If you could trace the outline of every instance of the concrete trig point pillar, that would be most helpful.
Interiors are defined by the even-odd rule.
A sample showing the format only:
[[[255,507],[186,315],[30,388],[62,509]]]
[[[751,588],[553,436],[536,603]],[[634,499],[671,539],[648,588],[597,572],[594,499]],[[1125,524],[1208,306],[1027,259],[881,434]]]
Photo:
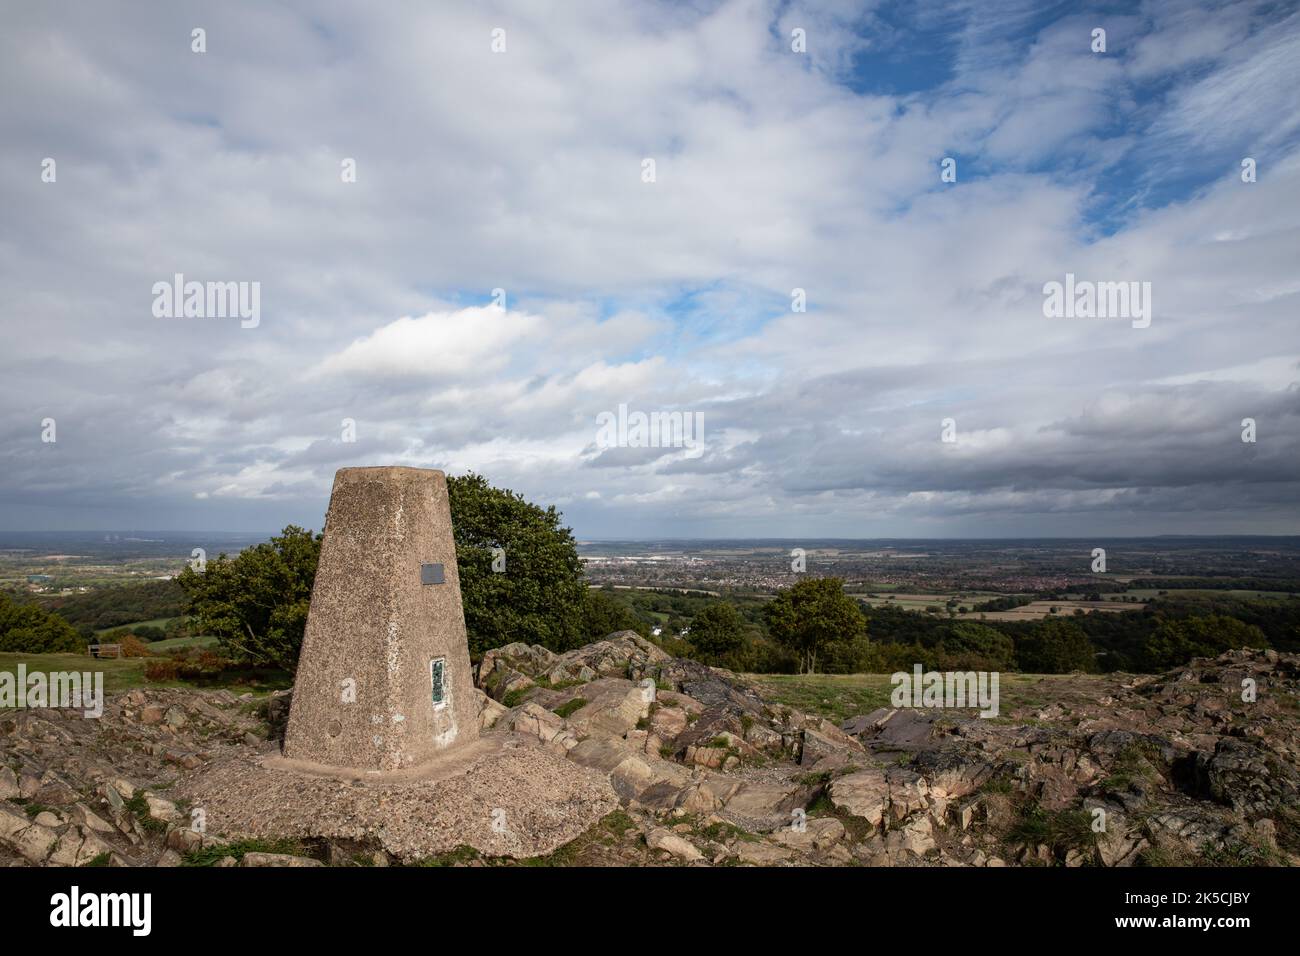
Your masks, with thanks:
[[[443,750],[478,738],[478,715],[474,697],[445,476],[441,471],[400,467],[342,468],[335,476],[283,748],[285,757],[337,769],[382,772],[417,766],[433,759]]]

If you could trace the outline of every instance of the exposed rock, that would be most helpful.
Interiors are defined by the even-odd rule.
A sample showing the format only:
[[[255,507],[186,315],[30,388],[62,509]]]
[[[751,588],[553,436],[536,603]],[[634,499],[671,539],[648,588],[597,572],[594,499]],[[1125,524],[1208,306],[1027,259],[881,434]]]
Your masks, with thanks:
[[[33,822],[23,813],[0,805],[0,844],[14,851],[29,863],[38,864],[44,863],[59,842],[58,834],[52,829]]]
[[[666,852],[678,859],[690,862],[700,860],[704,857],[693,844],[669,830],[662,828],[655,828],[646,834],[646,844],[652,849]]]
[[[805,851],[823,850],[843,840],[845,836],[845,828],[840,821],[832,817],[807,818],[801,827],[794,827],[773,831],[770,839],[784,846]]]
[[[242,867],[319,867],[325,865],[314,858],[284,854],[260,852],[249,852],[244,855],[241,863]]]
[[[678,791],[690,782],[690,772],[678,765],[633,749],[624,742],[611,738],[590,738],[578,744],[569,751],[569,758],[580,765],[607,773],[616,793],[625,800],[637,800],[644,792],[653,787],[665,785]]]
[[[566,718],[568,724],[577,734],[616,737],[623,737],[647,716],[651,702],[643,688],[628,680],[611,678],[602,678],[585,685],[578,697],[586,701],[584,705]]]
[[[879,826],[884,819],[889,805],[889,786],[883,771],[873,768],[846,775],[835,780],[829,790],[829,797],[833,805],[847,813],[864,819],[873,826]]]
[[[804,766],[817,765],[822,768],[832,763],[838,766],[844,766],[855,760],[860,761],[865,752],[861,744],[848,735],[827,722],[819,727],[805,726],[802,732],[802,742],[799,763]]]
[[[492,699],[481,691],[476,690],[479,707],[479,716],[480,730],[486,730],[494,726],[497,721],[509,710],[504,705]]]
[[[918,814],[906,823],[902,828],[891,830],[886,834],[885,841],[886,849],[896,856],[900,851],[921,856],[936,848],[931,818],[927,815]]]
[[[792,810],[806,808],[808,800],[807,790],[792,782],[780,782],[750,781],[744,783],[727,799],[719,816],[752,832],[769,832],[780,827],[789,826],[793,819]]]
[[[751,842],[747,841],[737,841],[734,847],[734,854],[738,861],[751,865],[762,866],[772,866],[785,864],[792,860],[794,854],[791,848],[777,845],[764,841]]]
[[[1146,863],[1297,863],[1293,811],[1300,801],[1296,712],[1285,703],[1300,694],[1300,655],[1241,651],[1191,663],[1167,675],[1065,677],[1041,684],[1033,704],[1006,706],[996,722],[964,712],[883,708],[834,726],[819,716],[773,704],[726,671],[675,659],[636,635],[618,634],[562,655],[519,643],[485,654],[479,683],[524,690],[525,701],[511,708],[478,691],[473,711],[492,753],[437,781],[384,783],[278,775],[261,763],[276,756],[276,735],[291,694],[279,691],[262,700],[221,691],[145,687],[106,696],[103,718],[90,722],[70,711],[30,710],[0,714],[0,865],[80,865],[105,855],[115,865],[179,865],[182,855],[238,837],[298,839],[326,847],[335,866],[371,857],[401,863],[468,845],[489,856],[525,857],[551,852],[621,806],[617,835],[583,844],[592,861],[633,865],[684,862],[821,865],[994,866],[1027,864],[1127,866]],[[1092,815],[1104,809],[1104,826],[1076,845],[1010,844],[1009,835],[1027,813]],[[189,831],[188,806],[204,807],[211,838]],[[824,793],[839,816],[802,816],[814,797]],[[1249,677],[1262,691],[1255,702],[1241,702],[1239,687]],[[504,831],[494,828],[493,809],[503,811]]]

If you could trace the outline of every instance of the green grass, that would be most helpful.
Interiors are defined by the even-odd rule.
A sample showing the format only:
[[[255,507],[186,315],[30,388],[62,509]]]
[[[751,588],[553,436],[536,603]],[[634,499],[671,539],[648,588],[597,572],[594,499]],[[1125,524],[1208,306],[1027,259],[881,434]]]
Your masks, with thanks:
[[[219,646],[220,641],[217,637],[209,635],[204,636],[173,638],[156,641],[147,645],[151,653],[160,653],[179,649],[202,648],[211,648]]]
[[[809,675],[745,674],[745,679],[751,682],[765,699],[839,722],[856,715],[869,713],[878,708],[891,706],[890,697],[894,687],[889,674]],[[1040,684],[1081,679],[1076,675],[1049,675],[1017,674],[1002,672],[999,685],[999,713],[1004,716],[1017,707],[1038,706],[1057,698],[1054,689]],[[1083,679],[1100,678],[1105,675],[1084,675]],[[966,712],[974,715],[978,710],[970,707]]]
[[[292,686],[292,677],[286,672],[269,669],[227,672],[218,680],[197,685],[183,680],[161,681],[149,681],[144,677],[145,665],[151,658],[94,659],[84,654],[37,654],[10,652],[0,652],[0,670],[15,674],[20,663],[25,664],[27,671],[53,672],[57,671],[100,672],[104,674],[104,693],[117,693],[137,688],[189,687],[224,688],[236,693],[250,692],[262,694]]]
[[[102,635],[111,632],[121,631],[126,632],[133,628],[146,626],[165,629],[168,624],[180,618],[174,617],[167,617],[138,621],[106,628],[96,629],[95,634]]]
[[[755,684],[760,694],[767,700],[786,705],[802,711],[821,715],[838,722],[858,714],[866,714],[878,708],[890,706],[889,698],[892,687],[889,675],[866,674],[844,675],[787,675],[751,674],[744,677]]]
[[[123,691],[143,686],[154,686],[144,679],[145,659],[138,658],[116,659],[96,659],[84,654],[61,653],[53,654],[38,654],[7,652],[0,652],[0,670],[15,674],[20,663],[25,664],[27,671],[104,672],[104,689],[108,693]]]
[[[1095,844],[1090,814],[1083,810],[1068,810],[1046,811],[1034,803],[1022,808],[1021,817],[1007,834],[1007,840],[1012,843],[1022,843],[1032,847],[1042,844],[1049,846],[1057,855],[1062,856],[1069,849],[1090,850]]]
[[[154,833],[166,832],[167,824],[150,816],[147,802],[142,792],[137,791],[134,796],[125,801],[125,807],[133,815],[144,830]]]
[[[581,697],[577,697],[553,709],[553,712],[562,718],[567,718],[583,707],[588,703],[587,699]]]
[[[258,852],[302,856],[307,855],[301,843],[291,839],[266,840],[262,839],[248,839],[221,845],[200,848],[187,853],[183,858],[183,865],[197,867],[210,867],[229,855],[241,862],[247,853]]]

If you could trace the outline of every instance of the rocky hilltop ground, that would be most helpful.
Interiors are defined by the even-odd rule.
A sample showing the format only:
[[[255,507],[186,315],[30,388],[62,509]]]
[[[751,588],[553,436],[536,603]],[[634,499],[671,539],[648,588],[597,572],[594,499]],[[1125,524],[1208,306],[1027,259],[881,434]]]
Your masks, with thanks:
[[[838,723],[768,701],[738,676],[670,656],[629,631],[563,655],[517,643],[488,653],[479,668],[480,721],[486,743],[507,754],[437,784],[377,789],[336,781],[324,786],[265,774],[258,761],[277,750],[288,702],[288,692],[257,700],[223,691],[137,690],[110,696],[98,721],[54,709],[0,713],[0,863],[15,865],[380,865],[418,863],[502,864],[517,860],[578,865],[1177,865],[1292,865],[1300,862],[1300,655],[1238,650],[1158,676],[1105,675],[1054,683],[1059,699],[982,720],[971,710],[882,709]],[[496,826],[491,803],[512,798],[509,826]],[[1254,683],[1256,700],[1243,701],[1243,681]]]

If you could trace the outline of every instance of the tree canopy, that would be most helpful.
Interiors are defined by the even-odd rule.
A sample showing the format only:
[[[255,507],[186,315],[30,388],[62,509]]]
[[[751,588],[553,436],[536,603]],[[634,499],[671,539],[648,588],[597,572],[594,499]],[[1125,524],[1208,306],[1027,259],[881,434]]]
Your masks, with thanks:
[[[733,659],[745,646],[745,621],[737,609],[731,604],[719,602],[707,605],[692,620],[689,633],[689,642],[696,650],[700,659],[706,663],[722,666],[733,664]]]
[[[0,651],[31,653],[80,652],[85,651],[85,642],[74,627],[60,616],[33,604],[22,604],[14,601],[5,594],[0,594]]]
[[[765,607],[765,617],[772,639],[798,656],[802,673],[815,673],[820,659],[824,657],[833,659],[858,656],[847,652],[856,649],[864,650],[867,621],[858,604],[843,592],[843,581],[838,577],[804,579],[781,592]],[[837,660],[838,666],[853,666],[845,661]]]
[[[232,559],[223,553],[208,562],[201,573],[188,566],[176,579],[189,595],[196,633],[215,635],[232,660],[295,670],[305,628],[311,592],[319,558],[322,535],[290,525],[269,541],[245,550]]]
[[[472,474],[447,479],[465,616],[471,652],[479,652],[515,641],[539,644],[557,652],[579,646],[585,641],[584,610],[587,606],[587,587],[571,530],[561,525],[561,514],[552,506],[543,509],[511,491],[491,486],[483,476]]]
[[[1082,628],[1072,621],[1049,617],[1042,619],[1033,630],[1017,643],[1016,651],[1020,670],[1029,673],[1066,673],[1078,670],[1087,672],[1096,671],[1096,652]]]
[[[1143,654],[1143,663],[1147,669],[1157,671],[1177,666],[1194,657],[1214,657],[1227,650],[1247,647],[1259,649],[1267,648],[1271,645],[1259,628],[1224,615],[1211,614],[1162,621],[1147,642]]]
[[[493,487],[480,475],[447,478],[462,597],[470,649],[476,653],[514,641],[541,644],[553,650],[565,650],[585,642],[590,628],[627,623],[627,617],[589,597],[573,537],[554,507],[543,509],[511,491]],[[229,655],[237,660],[294,670],[301,648],[322,536],[290,525],[279,535],[232,558],[222,554],[199,573],[188,567],[177,579],[188,594],[196,632],[216,635]]]

